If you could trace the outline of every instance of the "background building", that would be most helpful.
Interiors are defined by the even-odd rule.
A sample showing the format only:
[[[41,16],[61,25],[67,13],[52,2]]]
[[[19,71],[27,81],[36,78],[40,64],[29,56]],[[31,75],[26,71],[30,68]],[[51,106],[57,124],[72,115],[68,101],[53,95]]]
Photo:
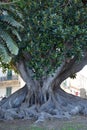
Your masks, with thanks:
[[[5,73],[2,72],[2,69],[0,69],[0,100],[4,97],[8,97],[9,96],[13,93],[19,89],[24,86],[25,83],[24,82],[20,76],[17,74],[13,72],[15,71],[9,70]]]
[[[81,71],[76,74],[76,78],[73,79],[71,78],[66,79],[61,85],[62,88],[69,93],[74,94],[72,95],[80,96],[84,98],[87,98],[87,66],[85,66]]]

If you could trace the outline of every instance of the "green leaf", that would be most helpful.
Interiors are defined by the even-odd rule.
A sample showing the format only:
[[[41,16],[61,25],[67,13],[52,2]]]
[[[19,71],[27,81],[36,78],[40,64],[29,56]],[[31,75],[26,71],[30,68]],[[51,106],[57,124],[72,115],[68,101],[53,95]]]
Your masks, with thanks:
[[[18,22],[11,17],[12,16],[6,15],[2,15],[0,18],[1,21],[6,22],[12,26],[17,28],[22,27],[23,29],[23,26]]]
[[[20,42],[21,40],[21,38],[19,34],[16,30],[17,29],[13,29],[12,32],[18,39]]]
[[[1,29],[0,30],[0,36],[1,38],[4,42],[8,48],[11,54],[17,55],[18,54],[18,50],[19,50],[15,43],[8,33],[6,32]]]
[[[0,57],[2,61],[2,62],[7,63],[9,63],[11,60],[11,58],[8,54],[6,48],[4,47],[5,46],[0,43]]]

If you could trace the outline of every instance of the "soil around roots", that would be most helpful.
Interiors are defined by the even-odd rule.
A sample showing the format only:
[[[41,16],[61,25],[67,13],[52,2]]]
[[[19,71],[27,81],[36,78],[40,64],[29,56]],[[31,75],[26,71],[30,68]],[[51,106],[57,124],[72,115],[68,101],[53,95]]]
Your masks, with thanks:
[[[60,88],[56,91],[55,91],[50,95],[45,94],[46,98],[46,101],[45,98],[43,96],[39,96],[42,94],[40,93],[38,94],[32,93],[29,95],[28,90],[26,84],[24,87],[13,94],[9,97],[0,101],[0,120],[6,120],[23,119],[35,119],[36,121],[36,123],[44,121],[46,119],[69,119],[74,115],[87,115],[87,100],[79,97],[77,97],[67,93]],[[26,98],[28,95],[29,97],[27,101]],[[39,101],[40,98],[40,103]]]

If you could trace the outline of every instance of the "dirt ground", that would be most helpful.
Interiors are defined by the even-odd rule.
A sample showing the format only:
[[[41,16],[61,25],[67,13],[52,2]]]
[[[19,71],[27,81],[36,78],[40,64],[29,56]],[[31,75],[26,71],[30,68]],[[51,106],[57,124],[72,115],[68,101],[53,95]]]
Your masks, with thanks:
[[[87,130],[87,117],[81,116],[74,116],[76,117],[71,117],[73,118],[68,120],[66,119],[58,119],[46,120],[45,122],[41,122],[37,124],[34,123],[34,120],[22,120],[6,121],[0,121],[0,130]],[[38,129],[34,129],[37,127],[39,127]]]

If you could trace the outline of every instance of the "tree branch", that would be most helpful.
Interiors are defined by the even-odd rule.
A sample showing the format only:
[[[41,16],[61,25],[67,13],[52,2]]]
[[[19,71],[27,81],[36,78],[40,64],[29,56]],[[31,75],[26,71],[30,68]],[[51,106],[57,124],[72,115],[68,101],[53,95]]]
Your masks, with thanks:
[[[77,62],[76,57],[73,58],[69,63],[65,63],[65,64],[61,70],[60,69],[60,73],[57,73],[55,78],[54,76],[54,78],[52,84],[52,88],[54,88],[54,89],[58,87],[59,87],[59,86],[61,83],[63,81],[67,78],[71,76],[71,75],[76,73],[80,71],[87,63],[87,54],[85,54],[85,55],[82,59],[81,61]]]
[[[16,62],[17,71],[18,69],[21,76],[24,80],[29,88],[32,87],[36,86],[35,85],[35,83],[33,79],[32,78],[32,74],[33,76],[32,72],[33,74],[32,70],[28,71],[30,70],[27,70],[27,66],[25,65],[24,60],[20,60],[19,62]]]

